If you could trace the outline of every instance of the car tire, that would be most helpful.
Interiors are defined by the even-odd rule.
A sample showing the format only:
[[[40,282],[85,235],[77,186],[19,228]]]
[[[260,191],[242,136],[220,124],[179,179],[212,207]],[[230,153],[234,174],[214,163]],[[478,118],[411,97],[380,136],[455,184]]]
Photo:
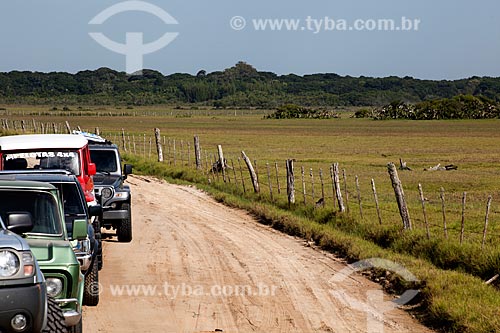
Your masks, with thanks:
[[[62,310],[55,300],[51,297],[47,297],[47,323],[45,329],[41,332],[46,333],[67,333],[67,328],[66,328],[64,316]]]
[[[131,242],[132,240],[132,234],[131,213],[131,208],[129,203],[124,203],[121,207],[122,210],[127,210],[128,212],[128,218],[126,219],[121,220],[121,223],[117,230],[117,235],[119,243],[120,242]]]
[[[98,271],[102,270],[103,264],[102,244],[102,237],[101,228],[99,220],[96,220],[93,224],[94,227],[95,237],[98,243],[98,250],[97,248],[98,253],[97,257],[98,263]]]
[[[72,327],[69,327],[68,330],[69,333],[82,333],[83,331],[82,319],[80,319],[79,323],[76,325]]]
[[[100,290],[98,274],[99,270],[98,269],[98,261],[97,256],[93,261],[91,269],[85,277],[84,290],[83,301],[83,305],[90,306],[97,306],[99,302],[99,298]]]

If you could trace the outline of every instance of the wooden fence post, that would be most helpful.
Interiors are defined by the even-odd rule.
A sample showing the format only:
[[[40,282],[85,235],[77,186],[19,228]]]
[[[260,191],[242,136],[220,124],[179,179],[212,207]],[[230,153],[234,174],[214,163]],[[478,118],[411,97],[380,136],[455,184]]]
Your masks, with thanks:
[[[176,141],[174,137],[173,142],[173,165],[176,166],[176,157],[177,159],[176,154],[177,156],[176,151]]]
[[[404,229],[412,229],[412,226],[410,216],[406,202],[403,188],[397,172],[396,166],[392,162],[387,165],[390,177],[395,194],[399,210],[402,220]]]
[[[260,193],[260,189],[258,180],[257,175],[250,160],[247,156],[243,150],[241,153],[242,157],[246,164],[249,171],[255,193]]]
[[[257,163],[257,161],[255,158],[254,163],[253,165],[255,169],[256,178],[258,183],[259,183],[259,171]]]
[[[492,197],[493,196],[489,195],[488,198],[486,210],[485,221],[483,232],[483,235],[481,249],[484,249],[485,243],[486,242],[487,230],[489,221],[489,217],[491,205]]]
[[[149,150],[148,157],[151,158],[152,152],[152,139],[153,138],[149,137]]]
[[[216,176],[218,182],[219,180],[219,173],[215,166],[217,165],[217,160],[218,160],[215,154],[215,153],[212,155],[214,163],[212,163],[212,169],[211,167],[213,174],[214,172],[214,176]]]
[[[243,173],[243,169],[241,164],[241,160],[238,156],[238,161],[240,173],[242,185],[244,193],[246,193],[246,189]]]
[[[266,163],[267,174],[269,187],[271,201],[274,202],[273,192],[271,180],[271,176],[269,163]]]
[[[361,193],[359,183],[359,179],[357,175],[355,177],[355,182],[357,194],[359,207],[360,214],[360,218],[363,219],[363,213],[362,204]]]
[[[22,133],[26,133],[26,129],[25,122],[24,120],[21,120],[21,125]]]
[[[226,176],[226,165],[224,157],[223,150],[221,145],[218,145],[217,147],[218,151],[219,163],[220,163],[223,179],[224,183],[225,182],[227,181]]]
[[[122,147],[126,153],[127,150],[126,143],[125,132],[123,128],[122,129]]]
[[[424,220],[426,231],[427,239],[430,239],[430,233],[428,220],[426,210],[425,203],[425,199],[422,186],[419,182],[418,187],[419,193],[422,206]]]
[[[33,118],[32,117],[33,132],[34,133],[38,133],[38,132],[35,119]]]
[[[155,128],[154,130],[156,146],[157,150],[158,158],[158,162],[163,162],[163,151],[161,141],[161,133],[159,128]]]
[[[382,221],[380,209],[379,204],[378,197],[377,193],[374,179],[371,179],[371,182],[374,199],[376,206],[377,214],[380,226],[381,224],[382,226]]]
[[[287,182],[287,195],[289,206],[295,203],[295,186],[294,167],[294,163],[292,159],[288,159],[286,162]]]
[[[322,208],[323,207],[325,207],[325,193],[324,184],[323,171],[321,167],[319,170],[319,175],[321,186],[321,195],[322,195],[320,200]]]
[[[461,227],[460,240],[460,244],[463,244],[465,227],[465,216],[466,200],[467,192],[463,192],[462,201],[462,206],[461,223]]]
[[[278,164],[276,161],[275,163],[276,180],[277,184],[277,193],[280,194],[281,194],[281,188],[279,179]]]
[[[336,195],[338,203],[338,208],[340,212],[345,212],[345,208],[342,196],[342,193],[340,185],[339,170],[339,164],[334,162],[333,167],[333,174],[335,187]]]
[[[100,131],[99,127],[95,127],[95,134],[99,136],[100,136]],[[135,141],[134,142],[135,144]]]
[[[302,185],[303,201],[304,205],[306,205],[307,204],[306,193],[305,174],[304,166],[301,166]]]
[[[315,193],[314,189],[315,185],[314,180],[313,170],[314,169],[310,168],[311,187],[311,193],[313,205],[315,202]]]
[[[447,224],[446,220],[445,201],[445,191],[443,187],[441,187],[440,191],[440,195],[442,206],[442,211],[443,223],[444,233],[445,239],[448,239]]]
[[[72,130],[71,132],[71,127],[69,123],[69,121],[65,121],[66,131],[67,129],[68,134],[71,134]]]
[[[56,134],[58,133],[57,125],[56,123],[52,123],[53,133]]]
[[[236,170],[234,166],[233,159],[231,159],[231,167],[233,171],[234,181],[234,182],[237,187],[238,182],[237,177]]]
[[[344,186],[345,198],[345,202],[346,210],[349,214],[349,195],[347,187],[347,182],[346,171],[344,168],[342,171]]]
[[[201,158],[200,141],[198,135],[195,135],[194,138],[194,143],[195,157],[196,169],[199,170],[202,168]]]
[[[333,165],[331,165],[330,168],[330,173],[332,184],[332,192],[333,204],[334,210],[336,207],[336,200],[337,202],[335,187],[334,172]]]
[[[185,165],[184,164],[184,142],[182,139],[180,142],[180,152],[181,162],[181,166]]]

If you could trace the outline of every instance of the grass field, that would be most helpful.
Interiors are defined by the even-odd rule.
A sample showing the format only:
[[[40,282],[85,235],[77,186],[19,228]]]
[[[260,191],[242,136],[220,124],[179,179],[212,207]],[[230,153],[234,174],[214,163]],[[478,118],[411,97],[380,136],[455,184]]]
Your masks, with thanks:
[[[487,197],[493,195],[488,240],[493,247],[500,236],[500,120],[470,121],[376,121],[365,119],[351,119],[349,112],[344,113],[342,119],[322,120],[264,120],[262,116],[269,111],[251,110],[176,110],[159,107],[129,110],[106,107],[95,109],[101,116],[75,116],[71,117],[31,115],[27,113],[48,112],[48,107],[4,107],[13,114],[9,118],[61,123],[67,120],[73,125],[92,131],[98,126],[102,134],[112,139],[120,135],[122,129],[136,140],[136,152],[143,154],[143,134],[152,135],[152,129],[157,126],[170,143],[175,139],[177,148],[177,159],[180,163],[181,150],[187,162],[187,142],[192,145],[194,133],[200,136],[202,148],[208,151],[211,160],[218,144],[222,145],[227,159],[236,161],[243,149],[252,160],[257,160],[261,181],[266,185],[265,164],[270,162],[274,179],[274,163],[278,162],[282,187],[285,180],[284,160],[291,158],[296,159],[297,191],[301,192],[300,167],[305,167],[307,192],[309,197],[312,191],[309,173],[312,167],[315,178],[315,198],[319,198],[321,191],[318,175],[320,167],[325,175],[327,205],[333,205],[329,167],[334,162],[340,162],[340,168],[346,170],[348,191],[350,195],[350,209],[353,215],[358,214],[354,176],[359,176],[364,214],[367,221],[377,220],[372,194],[370,180],[375,180],[381,205],[383,222],[390,224],[400,223],[396,205],[386,166],[388,162],[398,162],[402,157],[414,171],[399,171],[415,227],[423,227],[423,215],[417,189],[418,183],[422,184],[427,202],[427,212],[434,236],[443,234],[441,204],[439,193],[442,186],[445,190],[449,236],[458,239],[461,217],[461,199],[463,191],[467,191],[466,222],[466,241],[478,242],[482,236]],[[439,163],[459,165],[458,171],[423,171]],[[164,146],[165,158],[173,160],[172,147]],[[132,116],[105,116],[111,112],[127,112]],[[297,192],[297,200],[302,201],[301,194]],[[146,142],[146,156],[150,153]]]
[[[247,209],[257,216],[288,232],[308,239],[312,238],[325,249],[332,250],[353,260],[374,256],[387,258],[402,263],[424,281],[426,312],[433,324],[447,331],[460,332],[482,332],[500,329],[499,317],[500,297],[497,290],[481,282],[497,274],[500,261],[500,137],[500,120],[470,121],[378,121],[350,118],[353,112],[345,111],[341,119],[323,120],[264,120],[263,115],[270,111],[250,110],[175,110],[161,107],[127,110],[109,108],[93,110],[91,116],[85,116],[85,111],[51,116],[37,113],[48,113],[48,107],[6,107],[7,111],[0,111],[1,119],[43,122],[47,124],[69,122],[73,126],[92,131],[98,126],[102,135],[119,143],[122,127],[130,138],[134,138],[137,156],[127,155],[127,159],[135,163],[138,171],[196,182],[227,204]],[[203,172],[193,171],[193,134],[199,135],[205,156],[212,160],[218,144],[223,146],[226,158],[238,167],[237,159],[243,149],[252,160],[257,160],[262,190],[261,195],[243,194],[240,184],[225,184],[208,172],[206,165]],[[399,171],[416,231],[402,235],[402,225],[386,165],[390,162],[398,162],[402,157],[414,171]],[[329,169],[333,162],[340,162],[340,168],[346,170],[350,212],[344,215],[335,213]],[[274,163],[278,162],[281,187],[285,187],[284,160],[295,159],[297,205],[288,209],[284,192],[277,196]],[[149,139],[155,127],[159,127],[166,143],[163,148],[166,161],[163,165],[154,162],[154,146],[150,157]],[[321,167],[325,176],[326,207],[315,208],[311,195],[313,190],[308,172],[312,168],[315,178],[315,202],[321,195],[318,173]],[[417,187],[420,182],[424,188],[428,218],[431,225],[431,240],[425,238],[422,209]],[[489,219],[488,234],[485,249],[480,249],[488,195],[493,197]],[[461,224],[461,198],[464,191],[468,193],[465,217],[465,240],[463,246],[458,243]],[[445,190],[449,240],[444,240],[440,194],[441,186]],[[379,226],[370,184],[372,177],[376,184],[381,207],[383,225]],[[267,183],[266,162],[271,165],[275,202],[270,203]],[[306,171],[307,207],[302,204],[300,169],[303,165]],[[354,176],[359,176],[364,218],[359,217]],[[423,171],[438,164],[457,164],[457,171]],[[191,144],[191,166],[187,166],[187,143]],[[173,143],[175,139],[177,149],[174,166]],[[211,177],[212,185],[207,186],[207,177]],[[148,136],[144,146],[144,133]],[[248,179],[245,187],[251,188]]]

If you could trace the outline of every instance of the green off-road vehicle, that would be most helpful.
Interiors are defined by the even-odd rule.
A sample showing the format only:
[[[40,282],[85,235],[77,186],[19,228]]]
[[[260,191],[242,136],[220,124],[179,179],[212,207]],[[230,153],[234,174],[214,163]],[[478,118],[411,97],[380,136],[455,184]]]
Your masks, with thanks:
[[[62,310],[66,325],[70,332],[82,332],[82,306],[84,287],[84,277],[80,270],[80,265],[70,242],[64,221],[64,209],[56,187],[47,183],[27,181],[0,181],[0,216],[8,229],[11,222],[16,220],[27,221],[32,221],[33,227],[29,230],[22,230],[21,234],[27,240],[45,278],[48,297],[53,297]],[[72,239],[83,240],[87,238],[87,221],[83,219],[73,221]]]

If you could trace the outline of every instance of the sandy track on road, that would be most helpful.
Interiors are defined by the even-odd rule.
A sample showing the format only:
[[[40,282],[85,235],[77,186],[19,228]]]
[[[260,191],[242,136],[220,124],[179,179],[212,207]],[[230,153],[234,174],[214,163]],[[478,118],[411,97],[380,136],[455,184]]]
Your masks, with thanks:
[[[282,234],[257,222],[245,212],[225,207],[194,188],[174,185],[147,178],[129,177],[133,195],[133,242],[129,244],[117,243],[113,237],[104,243],[105,263],[100,275],[102,291],[99,307],[84,309],[84,332],[197,332],[221,330],[225,332],[367,332],[367,317],[386,332],[430,332],[403,311],[394,309],[382,317],[353,309],[330,293],[333,288],[345,290],[346,299],[353,298],[366,303],[368,291],[380,290],[379,286],[358,275],[353,275],[334,286],[327,281],[346,265],[331,255],[306,246],[304,241]],[[128,286],[145,289],[124,291],[123,296],[113,295],[112,287]],[[246,286],[242,295],[232,294],[237,286]]]

